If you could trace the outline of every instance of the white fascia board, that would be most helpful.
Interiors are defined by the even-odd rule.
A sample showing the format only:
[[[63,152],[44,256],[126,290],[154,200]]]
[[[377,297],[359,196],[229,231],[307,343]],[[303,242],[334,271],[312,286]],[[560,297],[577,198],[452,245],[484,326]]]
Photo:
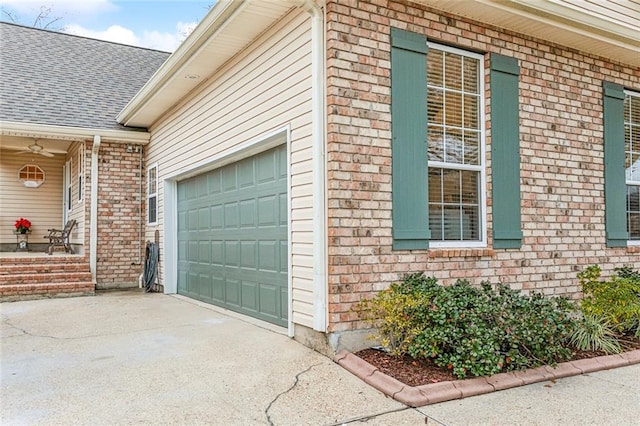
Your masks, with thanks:
[[[219,0],[210,11],[178,48],[163,64],[128,103],[116,117],[116,121],[125,125],[132,120],[140,109],[154,96],[156,92],[169,82],[178,72],[181,68],[185,67],[214,33],[244,4],[246,0]]]
[[[52,139],[78,141],[78,140],[93,139],[95,135],[99,135],[103,141],[127,143],[146,145],[150,139],[150,133],[142,131],[112,130],[107,129],[74,127],[4,121],[0,121],[0,135],[26,137],[44,139]]]

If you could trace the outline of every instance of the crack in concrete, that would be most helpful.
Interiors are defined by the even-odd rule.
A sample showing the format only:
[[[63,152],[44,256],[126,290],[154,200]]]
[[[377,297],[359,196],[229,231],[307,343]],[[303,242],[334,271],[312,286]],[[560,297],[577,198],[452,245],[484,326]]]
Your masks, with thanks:
[[[312,365],[303,371],[296,374],[294,384],[286,390],[277,395],[268,405],[264,411],[267,418],[268,424],[271,426],[275,426],[269,414],[269,411],[274,403],[282,396],[290,392],[298,385],[300,377],[304,374],[308,372],[315,367],[322,365],[322,363]]]
[[[340,426],[355,422],[365,422],[387,414],[390,414],[407,410],[411,409],[411,407],[405,407],[407,406],[376,413],[357,417],[348,419],[335,423],[330,424],[326,426]]]

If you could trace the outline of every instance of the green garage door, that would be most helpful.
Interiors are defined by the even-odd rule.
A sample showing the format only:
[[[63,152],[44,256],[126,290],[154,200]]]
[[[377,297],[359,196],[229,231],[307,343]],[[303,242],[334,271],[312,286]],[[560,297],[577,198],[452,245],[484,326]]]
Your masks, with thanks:
[[[287,325],[288,300],[287,290],[287,182],[286,149],[284,145],[243,160],[183,181],[178,183],[178,293],[283,326]]]

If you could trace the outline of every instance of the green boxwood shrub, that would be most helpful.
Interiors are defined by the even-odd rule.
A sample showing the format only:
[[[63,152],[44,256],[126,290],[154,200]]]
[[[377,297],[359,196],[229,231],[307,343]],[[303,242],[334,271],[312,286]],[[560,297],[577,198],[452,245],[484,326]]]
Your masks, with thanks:
[[[573,332],[573,322],[570,315],[574,305],[565,298],[546,298],[539,294],[527,296],[504,285],[497,285],[495,289],[487,282],[478,287],[471,286],[467,281],[460,280],[451,286],[440,286],[436,279],[427,277],[423,274],[410,274],[402,281],[379,293],[372,299],[361,302],[357,308],[361,316],[378,330],[377,339],[395,355],[408,354],[415,358],[431,358],[437,365],[448,368],[458,377],[491,375],[499,372],[556,363],[570,358],[572,352],[566,345]]]

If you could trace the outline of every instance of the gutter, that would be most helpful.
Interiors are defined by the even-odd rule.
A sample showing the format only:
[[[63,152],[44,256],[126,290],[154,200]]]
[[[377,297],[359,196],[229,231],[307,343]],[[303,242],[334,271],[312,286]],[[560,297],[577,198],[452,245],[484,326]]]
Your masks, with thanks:
[[[92,138],[96,135],[100,135],[101,139],[108,142],[125,143],[144,145],[148,144],[151,134],[145,131],[121,130],[117,130],[63,126],[40,124],[0,121],[0,134],[8,136],[16,136],[43,139],[55,139],[62,140],[81,141]]]
[[[90,248],[90,268],[94,285],[97,285],[97,248],[98,228],[97,224],[98,208],[98,154],[101,142],[101,135],[94,135],[91,157],[91,195],[90,218],[90,240],[89,244]]]
[[[322,332],[327,332],[327,319],[328,315],[327,256],[326,189],[326,98],[325,27],[324,10],[312,0],[305,0],[302,6],[311,15],[312,73],[312,151],[313,173],[313,329]]]

